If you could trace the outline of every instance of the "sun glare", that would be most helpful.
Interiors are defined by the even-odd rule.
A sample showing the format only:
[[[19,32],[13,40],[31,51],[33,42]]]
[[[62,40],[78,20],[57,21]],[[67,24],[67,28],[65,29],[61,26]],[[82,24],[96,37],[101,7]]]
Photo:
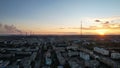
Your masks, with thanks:
[[[106,35],[104,34],[108,31],[105,29],[100,29],[95,31],[100,35]]]

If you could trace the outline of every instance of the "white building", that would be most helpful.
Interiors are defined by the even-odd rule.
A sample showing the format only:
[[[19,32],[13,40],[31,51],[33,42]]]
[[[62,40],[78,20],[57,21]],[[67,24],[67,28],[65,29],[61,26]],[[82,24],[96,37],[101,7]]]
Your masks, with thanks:
[[[90,60],[90,55],[83,52],[80,52],[80,58],[81,58],[85,60]]]
[[[111,58],[114,59],[120,59],[120,53],[111,53]]]
[[[105,49],[97,47],[94,47],[94,51],[103,55],[107,55],[105,56],[109,55],[109,51]]]

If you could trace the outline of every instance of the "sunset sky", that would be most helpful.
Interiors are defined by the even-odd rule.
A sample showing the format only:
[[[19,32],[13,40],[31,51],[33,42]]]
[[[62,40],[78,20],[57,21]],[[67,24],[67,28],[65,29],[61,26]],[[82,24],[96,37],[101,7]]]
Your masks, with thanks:
[[[26,32],[29,34],[45,34],[49,35],[50,34],[65,35],[80,34],[80,26],[82,21],[82,28],[83,34],[88,35],[112,35],[120,35],[120,0],[0,0],[0,35],[11,34],[26,34]]]

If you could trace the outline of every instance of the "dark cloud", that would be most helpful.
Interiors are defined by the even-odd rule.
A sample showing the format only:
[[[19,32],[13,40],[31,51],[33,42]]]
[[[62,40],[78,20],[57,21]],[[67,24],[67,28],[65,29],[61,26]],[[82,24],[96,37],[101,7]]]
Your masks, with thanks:
[[[82,30],[91,30],[104,29],[120,29],[120,24],[111,24],[108,22],[105,23],[104,24],[103,22],[102,27],[92,26],[86,27],[82,27],[82,28]],[[79,27],[69,27],[67,28],[63,28],[66,29],[74,29],[77,30],[75,29],[80,30],[81,28]]]
[[[107,21],[103,24],[109,24],[109,21]]]
[[[112,18],[105,18],[97,19],[93,19],[94,23],[95,22],[99,24],[95,26],[84,27],[83,25],[82,29],[85,30],[92,30],[105,29],[115,29],[113,30],[117,29],[116,30],[120,29],[120,17],[116,17]],[[82,28],[80,27],[68,27],[63,29],[75,29],[80,30]]]
[[[102,27],[105,28],[110,28],[111,24],[110,25],[109,21],[105,21],[104,23],[101,23]]]
[[[102,22],[99,20],[95,20],[95,22]]]

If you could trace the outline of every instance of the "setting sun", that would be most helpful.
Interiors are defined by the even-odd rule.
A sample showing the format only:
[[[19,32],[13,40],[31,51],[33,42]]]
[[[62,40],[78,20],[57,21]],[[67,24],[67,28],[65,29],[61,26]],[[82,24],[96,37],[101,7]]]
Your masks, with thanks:
[[[100,29],[95,31],[100,35],[106,35],[104,34],[108,31],[105,29]]]

